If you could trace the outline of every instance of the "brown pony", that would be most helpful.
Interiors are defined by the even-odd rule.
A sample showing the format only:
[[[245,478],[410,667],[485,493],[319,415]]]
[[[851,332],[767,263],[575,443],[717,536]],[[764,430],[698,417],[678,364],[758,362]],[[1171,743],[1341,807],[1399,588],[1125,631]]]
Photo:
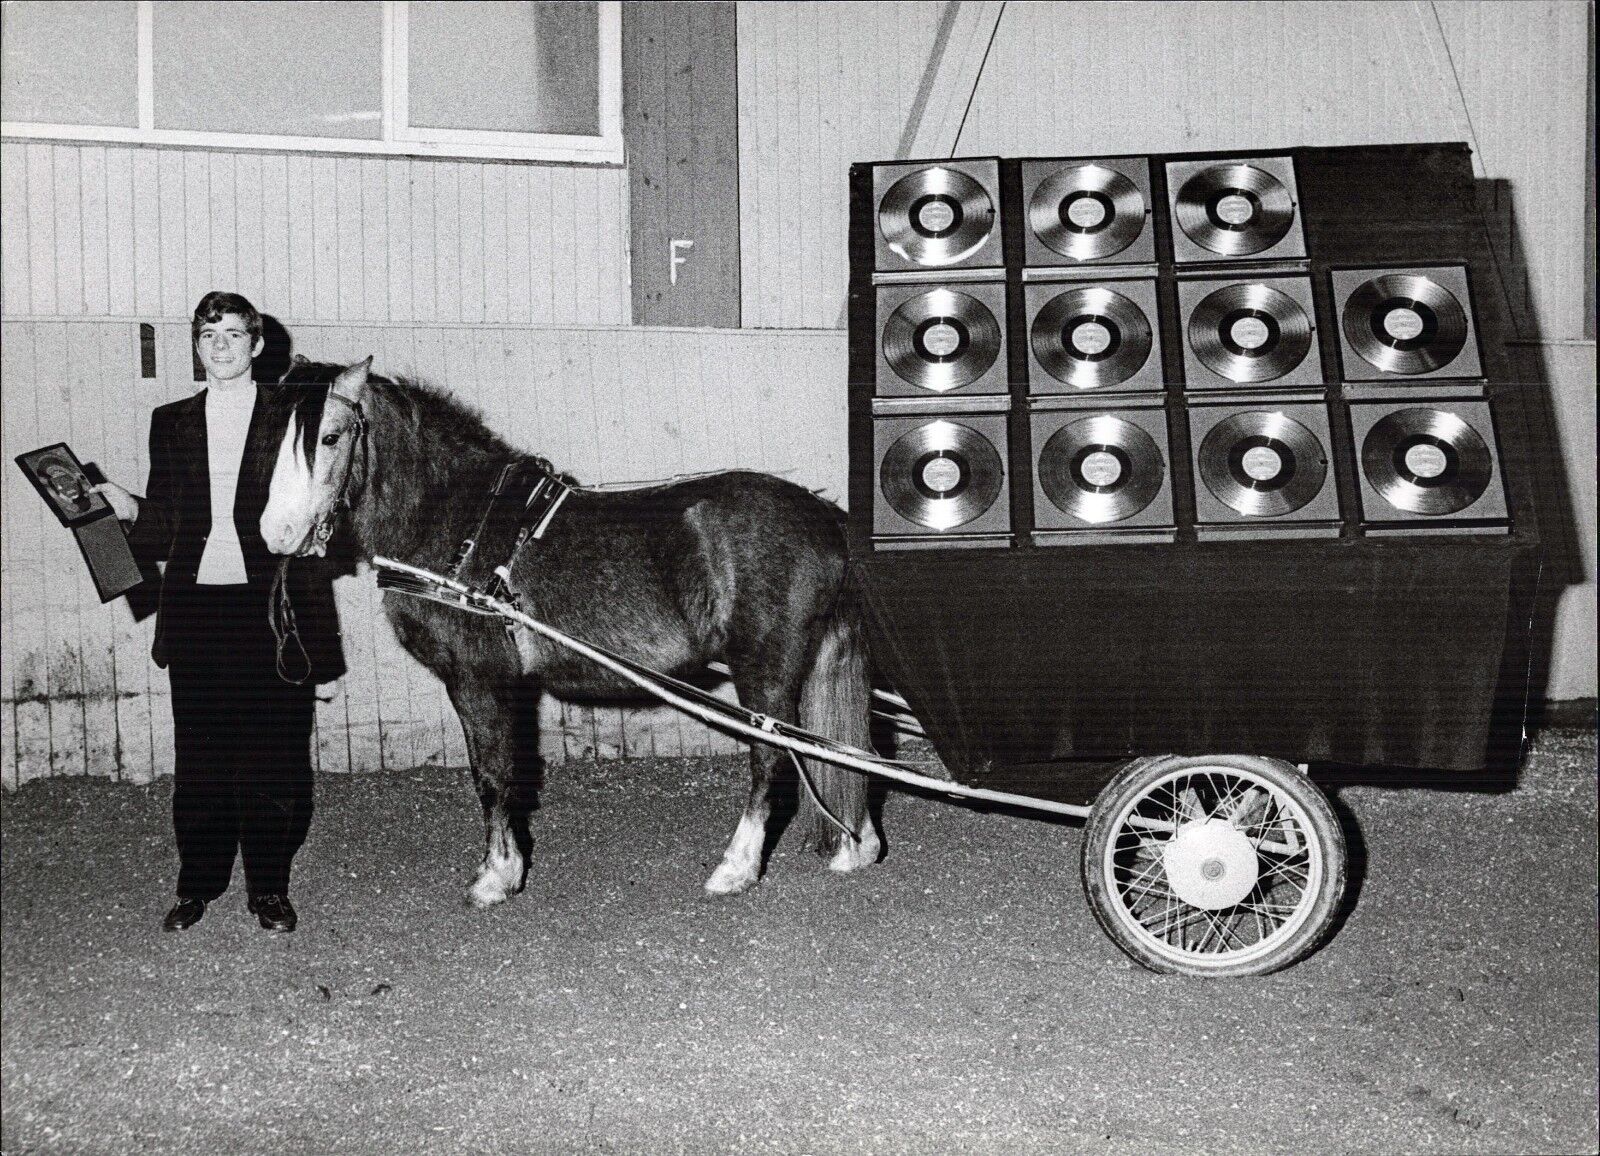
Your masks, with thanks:
[[[276,465],[260,531],[279,555],[322,553],[329,539],[348,544],[360,560],[381,556],[443,573],[468,537],[476,544],[459,573],[463,581],[484,586],[505,563],[508,590],[531,616],[667,674],[693,676],[714,661],[728,666],[742,706],[861,748],[869,747],[870,681],[859,614],[847,581],[840,509],[795,484],[756,472],[729,472],[640,489],[606,492],[579,488],[542,459],[511,448],[462,405],[436,389],[370,375],[370,360],[347,368],[299,361],[284,380],[303,384]],[[462,723],[486,825],[486,852],[466,898],[482,908],[520,891],[526,876],[538,728],[527,725],[542,692],[583,700],[616,696],[624,687],[609,674],[520,627],[510,633],[500,620],[389,592],[383,606],[403,647],[442,680]],[[847,830],[826,823],[802,793],[812,834],[840,873],[875,862],[880,851],[863,775],[813,761],[807,768],[819,801]],[[747,804],[707,891],[728,895],[751,888],[762,872],[774,784],[786,755],[759,744],[750,754],[752,781]],[[542,477],[573,485],[541,536],[518,547],[519,519],[485,515],[496,486],[534,488]]]

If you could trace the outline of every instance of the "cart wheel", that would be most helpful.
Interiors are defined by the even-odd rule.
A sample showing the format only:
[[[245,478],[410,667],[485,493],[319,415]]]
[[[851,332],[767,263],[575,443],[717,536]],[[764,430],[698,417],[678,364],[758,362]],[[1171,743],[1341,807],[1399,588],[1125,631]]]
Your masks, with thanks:
[[[1082,869],[1086,896],[1101,926],[1127,954],[1153,971],[1200,976],[1261,975],[1286,967],[1312,951],[1328,933],[1345,885],[1345,843],[1333,811],[1320,789],[1288,763],[1264,757],[1225,755],[1196,757],[1165,756],[1138,760],[1121,770],[1096,801],[1084,834]]]

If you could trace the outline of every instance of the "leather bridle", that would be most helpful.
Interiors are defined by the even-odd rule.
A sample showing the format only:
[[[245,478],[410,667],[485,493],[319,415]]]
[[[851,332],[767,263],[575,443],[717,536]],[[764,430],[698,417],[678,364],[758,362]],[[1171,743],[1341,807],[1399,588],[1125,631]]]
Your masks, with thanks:
[[[335,499],[317,521],[312,531],[311,544],[326,546],[333,533],[338,516],[351,510],[350,490],[358,451],[362,459],[361,475],[364,484],[368,471],[369,463],[368,432],[369,422],[360,403],[341,396],[330,389],[326,400],[340,402],[352,411],[353,421],[348,428],[354,440],[347,457],[342,477]]]

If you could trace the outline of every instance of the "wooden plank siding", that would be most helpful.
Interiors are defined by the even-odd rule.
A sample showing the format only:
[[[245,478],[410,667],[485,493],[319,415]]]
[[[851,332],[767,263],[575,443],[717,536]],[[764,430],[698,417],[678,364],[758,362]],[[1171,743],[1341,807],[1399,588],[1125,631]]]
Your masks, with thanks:
[[[374,353],[378,370],[449,387],[513,444],[545,455],[586,481],[626,481],[715,468],[747,467],[778,473],[837,498],[845,494],[844,338],[840,333],[510,325],[287,321],[297,349],[313,357],[346,362]],[[172,740],[166,676],[148,660],[152,620],[135,622],[125,602],[98,604],[70,536],[53,521],[18,470],[8,469],[0,486],[0,513],[5,517],[0,715],[5,733],[0,773],[7,788],[47,774],[93,774],[141,783],[170,770]],[[187,320],[157,318],[157,378],[140,378],[137,320],[5,318],[0,324],[6,456],[60,439],[135,489],[143,487],[149,413],[155,406],[192,393]],[[320,693],[315,739],[317,766],[324,773],[466,762],[461,730],[438,682],[403,653],[388,627],[370,572],[336,583],[351,674]],[[546,754],[555,759],[727,751],[737,745],[666,708],[625,711],[547,703],[541,717]]]
[[[4,238],[0,304],[6,317],[183,317],[207,290],[233,288],[276,316],[359,322],[464,321],[614,325],[629,322],[627,178],[624,170],[417,159],[363,159],[7,141],[0,144]]]
[[[930,0],[878,4],[746,3],[738,4],[738,54],[742,324],[751,328],[823,328],[839,326],[847,278],[848,166],[853,162],[893,157],[918,90],[944,5]]]

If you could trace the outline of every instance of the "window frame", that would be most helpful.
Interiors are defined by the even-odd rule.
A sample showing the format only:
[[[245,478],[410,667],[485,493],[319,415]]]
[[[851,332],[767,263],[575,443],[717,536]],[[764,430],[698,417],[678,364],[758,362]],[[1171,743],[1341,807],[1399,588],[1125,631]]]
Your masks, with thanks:
[[[139,127],[0,121],[0,135],[12,138],[386,156],[404,156],[443,159],[498,159],[621,166],[625,159],[622,112],[620,0],[598,0],[598,60],[599,135],[591,135],[415,128],[408,125],[408,80],[409,0],[382,0],[381,92],[382,96],[381,140],[159,129],[154,126],[154,0],[137,0],[138,32],[137,77]]]

